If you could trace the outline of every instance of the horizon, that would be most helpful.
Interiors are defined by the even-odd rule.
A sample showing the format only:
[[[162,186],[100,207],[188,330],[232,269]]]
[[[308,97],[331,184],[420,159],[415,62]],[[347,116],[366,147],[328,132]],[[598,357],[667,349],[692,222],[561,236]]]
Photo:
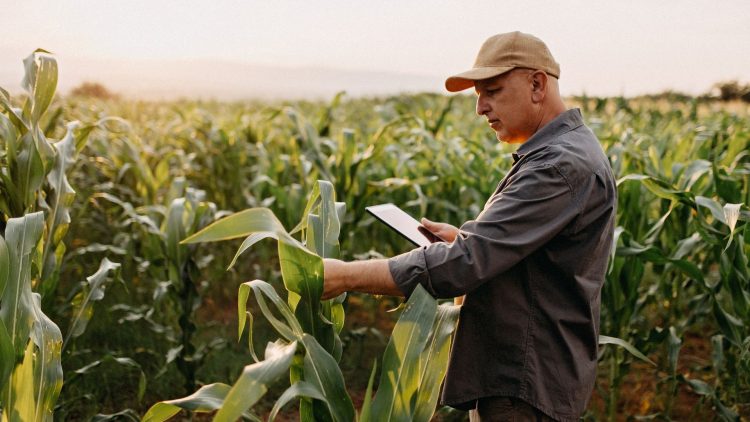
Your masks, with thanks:
[[[470,68],[481,43],[491,34],[519,29],[545,40],[562,69],[560,85],[563,96],[639,96],[671,91],[697,96],[710,91],[715,84],[729,81],[750,82],[750,55],[737,54],[750,48],[750,26],[744,22],[750,5],[741,0],[730,0],[720,3],[698,0],[683,2],[677,10],[672,5],[638,0],[624,5],[574,1],[562,5],[539,1],[498,7],[488,0],[476,2],[475,10],[497,10],[502,19],[491,13],[455,13],[466,8],[458,1],[431,2],[418,0],[403,3],[387,0],[374,4],[353,4],[340,0],[302,2],[285,0],[263,5],[229,1],[215,4],[197,1],[163,1],[158,3],[136,0],[123,4],[103,4],[88,0],[66,5],[49,0],[30,2],[12,1],[4,20],[7,35],[0,42],[0,87],[19,93],[23,71],[22,60],[38,47],[52,52],[60,65],[59,92],[64,94],[84,82],[97,82],[123,97],[150,99],[198,98],[224,100],[251,99],[324,99],[344,90],[351,96],[378,96],[409,92],[447,93],[442,85],[446,77]]]

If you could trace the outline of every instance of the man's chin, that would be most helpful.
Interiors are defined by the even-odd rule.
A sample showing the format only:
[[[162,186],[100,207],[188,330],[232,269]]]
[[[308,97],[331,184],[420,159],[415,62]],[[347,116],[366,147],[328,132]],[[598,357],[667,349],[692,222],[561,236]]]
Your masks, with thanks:
[[[496,139],[502,143],[511,144],[519,144],[525,142],[525,140],[523,139],[517,139],[519,138],[508,136],[506,133],[505,135],[498,132],[496,132]]]
[[[518,143],[518,141],[516,141],[511,137],[501,135],[503,134],[497,133],[496,132],[496,137],[499,142],[507,144],[511,144]]]

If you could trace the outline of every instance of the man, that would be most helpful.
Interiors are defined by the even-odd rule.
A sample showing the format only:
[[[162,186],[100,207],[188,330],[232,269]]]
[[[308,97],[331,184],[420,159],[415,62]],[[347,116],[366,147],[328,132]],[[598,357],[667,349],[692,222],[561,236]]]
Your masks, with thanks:
[[[424,226],[446,240],[389,259],[345,263],[337,260],[325,260],[325,298],[333,297],[345,291],[408,296],[418,283],[435,297],[446,298],[465,295],[441,399],[444,404],[469,411],[472,421],[519,420],[576,420],[585,410],[595,381],[601,290],[612,245],[616,202],[616,187],[608,161],[595,135],[583,124],[579,109],[566,110],[558,90],[559,66],[541,39],[515,31],[490,37],[481,47],[473,69],[447,79],[446,88],[452,92],[474,87],[477,95],[476,113],[485,117],[500,141],[521,144],[513,155],[514,164],[478,216],[458,229],[450,225],[422,220]]]

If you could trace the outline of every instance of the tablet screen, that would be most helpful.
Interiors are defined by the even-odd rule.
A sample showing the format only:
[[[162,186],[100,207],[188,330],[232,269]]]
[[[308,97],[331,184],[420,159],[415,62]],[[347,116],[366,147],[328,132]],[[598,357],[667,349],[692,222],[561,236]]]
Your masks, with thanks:
[[[366,211],[396,231],[417,246],[426,246],[433,243],[430,239],[420,232],[419,228],[422,224],[404,211],[394,205],[389,203],[375,206],[366,207]]]

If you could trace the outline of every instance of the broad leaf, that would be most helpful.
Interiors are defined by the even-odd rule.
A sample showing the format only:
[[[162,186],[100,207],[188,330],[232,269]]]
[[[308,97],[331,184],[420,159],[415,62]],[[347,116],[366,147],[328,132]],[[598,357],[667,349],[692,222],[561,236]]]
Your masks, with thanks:
[[[87,278],[87,282],[83,284],[83,289],[73,298],[73,315],[65,341],[66,346],[71,338],[80,336],[85,330],[88,323],[93,315],[93,302],[103,300],[107,281],[111,272],[118,270],[121,264],[109,261],[109,259],[105,258],[101,261],[98,271]]]
[[[153,405],[143,417],[142,422],[158,422],[167,420],[178,413],[181,409],[196,412],[209,412],[220,408],[231,388],[228,384],[214,383],[202,387],[194,393],[184,398],[160,402]]]
[[[67,231],[71,221],[70,208],[75,197],[75,190],[70,186],[66,174],[74,163],[77,155],[76,144],[73,132],[78,123],[68,124],[65,137],[60,141],[53,144],[56,151],[53,167],[47,175],[47,183],[50,188],[50,194],[46,197],[47,211],[47,235],[44,245],[42,260],[44,264],[42,275],[44,289],[43,296],[54,292],[56,283],[48,283],[47,281],[61,264],[61,258],[50,251],[55,251],[56,247],[62,240]]]
[[[61,332],[58,326],[41,311],[41,296],[35,292],[33,296],[35,320],[32,332],[32,338],[36,348],[34,355],[34,421],[52,421],[54,407],[63,385],[63,374],[61,356],[63,342]]]
[[[0,398],[3,405],[3,421],[31,421],[35,420],[34,365],[34,344],[31,340],[25,345],[25,350],[21,364],[16,366]]]
[[[365,393],[364,400],[360,410],[361,411],[360,415],[359,422],[371,422],[372,404],[372,393],[377,367],[377,359],[375,359],[373,363],[373,367],[370,375]]]
[[[10,265],[10,261],[8,249],[4,239],[0,234],[0,298],[2,298],[9,277]]]
[[[45,171],[41,154],[32,136],[32,132],[29,132],[22,136],[19,143],[15,161],[10,163],[10,175],[17,188],[17,197],[13,198],[16,202],[16,212],[25,213],[29,207],[33,204],[34,199],[44,180],[45,175]]]
[[[257,232],[264,232],[273,233],[277,236],[279,240],[294,244],[299,244],[299,242],[288,234],[281,223],[269,208],[252,208],[231,215],[217,221],[182,241],[182,243],[186,243],[209,242],[227,240],[250,235]]]
[[[599,345],[604,345],[611,344],[616,345],[622,347],[634,356],[641,360],[655,366],[657,365],[642,353],[634,346],[630,343],[624,340],[619,338],[602,335],[600,335],[598,340]]]
[[[131,368],[137,370],[139,374],[138,389],[137,398],[140,400],[145,392],[147,381],[145,373],[139,363],[132,359],[127,357],[118,357],[108,354],[101,358],[73,371],[71,375],[68,376],[67,380],[69,381],[79,376],[85,375],[93,371],[103,365],[113,363],[127,368]]]
[[[25,76],[22,84],[27,91],[33,98],[33,104],[31,118],[32,124],[37,124],[40,118],[48,108],[53,99],[57,84],[58,76],[58,69],[56,60],[46,50],[38,49],[24,60],[25,70]]]
[[[456,327],[461,307],[447,304],[439,306],[428,344],[419,357],[420,373],[420,378],[416,403],[416,407],[412,421],[417,422],[421,421],[426,422],[430,421],[434,413],[438,400],[441,384],[447,370],[451,344],[451,337]]]
[[[5,384],[13,370],[15,366],[15,355],[12,342],[9,334],[2,320],[0,320],[0,394],[2,394]]]
[[[327,401],[321,391],[315,386],[313,384],[302,381],[298,381],[289,387],[277,400],[270,413],[268,419],[269,422],[275,420],[278,413],[284,406],[294,399],[304,397],[319,400],[325,402]]]
[[[306,352],[304,359],[304,379],[320,390],[326,399],[325,404],[335,422],[350,422],[355,420],[355,412],[353,404],[346,390],[344,379],[337,362],[311,335],[304,334],[301,341],[305,348]]]
[[[238,379],[227,394],[221,407],[213,421],[223,422],[221,421],[232,422],[236,420],[268,391],[268,385],[287,374],[297,347],[297,341],[284,346],[276,345],[270,343],[266,350],[265,360],[246,366]]]
[[[420,384],[420,356],[425,349],[437,314],[437,303],[426,291],[422,286],[417,286],[407,302],[406,307],[394,328],[384,354],[379,386],[372,405],[372,419],[378,421],[382,420],[395,421],[411,421],[416,411],[415,406]]]
[[[241,334],[245,326],[247,307],[246,303],[251,289],[255,294],[256,299],[263,314],[277,331],[289,341],[293,341],[299,339],[302,334],[302,329],[292,311],[276,292],[270,284],[261,280],[254,280],[254,281],[243,283],[240,287],[238,295],[238,303],[239,333]],[[266,302],[265,297],[267,297],[287,322],[285,323],[276,318]]]
[[[8,249],[9,264],[8,281],[0,300],[1,305],[0,312],[0,318],[4,323],[13,344],[16,358],[20,357],[27,345],[32,325],[35,319],[31,287],[32,255],[42,234],[44,221],[42,211],[19,218],[8,219],[6,230],[6,241]]]

